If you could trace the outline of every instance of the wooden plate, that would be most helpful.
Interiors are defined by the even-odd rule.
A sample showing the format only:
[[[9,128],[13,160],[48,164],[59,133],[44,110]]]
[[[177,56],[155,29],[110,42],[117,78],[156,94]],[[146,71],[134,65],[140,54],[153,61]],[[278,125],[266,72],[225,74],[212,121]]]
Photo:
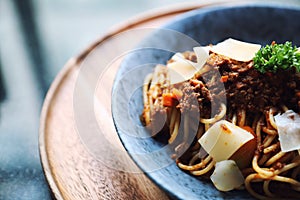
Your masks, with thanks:
[[[182,13],[214,4],[217,2],[211,1],[215,3],[201,4],[182,4],[150,12],[132,19],[115,27],[105,35],[99,39],[82,53],[78,56],[69,60],[52,84],[45,99],[41,115],[39,144],[41,159],[45,174],[52,191],[57,199],[70,199],[74,200],[99,199],[168,199],[167,195],[163,192],[155,185],[143,174],[126,153],[116,133],[111,115],[110,99],[113,80],[119,65],[123,58],[116,49],[127,50],[123,41],[131,38],[134,42],[130,43],[138,42],[150,29],[158,27],[164,23]],[[82,72],[84,64],[88,63],[91,55],[99,55],[97,65],[100,70],[102,76],[101,81],[98,81],[94,93],[96,97],[95,105],[96,109],[95,118],[101,129],[100,133],[94,138],[89,138],[90,144],[86,139],[94,135],[82,135],[77,124],[76,109],[77,101],[81,99],[75,95],[78,81],[78,74]],[[105,68],[107,61],[105,58],[116,58],[113,62],[109,63],[109,67]],[[94,127],[87,124],[82,124],[89,130],[99,130]],[[139,29],[140,34],[135,35],[133,29]]]

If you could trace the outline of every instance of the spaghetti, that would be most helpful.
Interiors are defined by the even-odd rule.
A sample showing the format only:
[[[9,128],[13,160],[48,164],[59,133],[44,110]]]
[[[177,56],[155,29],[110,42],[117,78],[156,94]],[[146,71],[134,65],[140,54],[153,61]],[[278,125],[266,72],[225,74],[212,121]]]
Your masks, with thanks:
[[[216,163],[213,157],[202,148],[198,141],[213,124],[224,119],[252,133],[255,138],[255,147],[252,152],[247,153],[250,157],[239,166],[245,179],[244,187],[250,194],[259,199],[290,198],[300,199],[300,157],[298,151],[281,152],[278,129],[274,116],[289,109],[299,113],[298,103],[300,99],[300,81],[296,72],[291,70],[274,74],[262,75],[253,68],[253,61],[242,62],[211,52],[203,67],[191,79],[175,84],[170,84],[170,79],[167,67],[159,65],[155,68],[154,72],[145,78],[145,84],[143,88],[144,110],[141,118],[145,125],[150,125],[155,131],[156,116],[167,115],[165,127],[160,133],[168,137],[168,143],[178,146],[186,143],[187,137],[193,137],[193,142],[186,152],[175,160],[179,168],[195,176],[207,177],[211,175]],[[194,52],[183,52],[183,58],[196,63],[196,56]],[[194,116],[185,113],[196,112],[197,108],[200,113],[198,120],[194,120]],[[219,88],[220,83],[225,86],[225,91]],[[285,188],[284,194],[276,188]],[[196,99],[196,104],[192,103],[191,99]],[[216,112],[211,107],[217,107]],[[167,63],[173,63],[172,59]]]

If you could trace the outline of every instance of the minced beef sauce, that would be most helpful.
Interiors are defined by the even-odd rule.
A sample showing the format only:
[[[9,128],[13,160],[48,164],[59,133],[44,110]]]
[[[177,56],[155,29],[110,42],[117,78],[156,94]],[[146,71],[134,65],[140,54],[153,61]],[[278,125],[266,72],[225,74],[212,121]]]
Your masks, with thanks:
[[[238,61],[213,53],[212,52],[204,67],[209,67],[210,70],[202,74],[195,73],[195,77],[179,86],[183,92],[183,96],[179,103],[178,107],[183,111],[187,111],[193,108],[196,105],[191,105],[191,99],[197,98],[202,117],[208,117],[212,115],[211,108],[214,104],[220,104],[225,99],[227,105],[227,109],[235,111],[239,109],[243,109],[251,113],[263,112],[273,107],[279,108],[284,105],[297,112],[299,111],[300,101],[300,76],[294,69],[290,70],[280,71],[273,73],[268,72],[263,74],[256,70],[254,67],[253,61],[245,62]],[[184,54],[187,59],[191,60],[195,57],[193,52]]]

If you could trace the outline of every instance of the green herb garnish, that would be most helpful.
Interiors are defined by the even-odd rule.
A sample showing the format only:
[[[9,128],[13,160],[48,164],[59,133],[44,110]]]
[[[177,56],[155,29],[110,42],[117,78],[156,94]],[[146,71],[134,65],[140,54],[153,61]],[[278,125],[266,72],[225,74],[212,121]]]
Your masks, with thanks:
[[[267,45],[259,50],[255,55],[253,59],[255,68],[262,73],[271,72],[275,72],[280,69],[285,70],[292,69],[290,68],[295,67],[297,72],[300,72],[300,54],[296,46],[292,46],[292,42],[287,42],[284,44],[275,44],[274,41],[271,45]]]

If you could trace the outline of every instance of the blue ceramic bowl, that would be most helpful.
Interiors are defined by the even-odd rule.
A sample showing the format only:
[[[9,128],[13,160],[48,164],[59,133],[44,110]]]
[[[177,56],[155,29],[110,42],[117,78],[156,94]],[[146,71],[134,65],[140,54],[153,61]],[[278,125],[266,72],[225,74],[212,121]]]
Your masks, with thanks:
[[[142,87],[145,76],[152,71],[154,66],[159,63],[165,63],[171,57],[174,52],[182,52],[187,50],[191,50],[193,46],[212,44],[217,43],[229,37],[250,42],[263,44],[269,44],[273,41],[280,43],[287,41],[291,41],[295,45],[300,46],[300,24],[298,20],[300,17],[300,9],[275,5],[248,4],[231,7],[226,6],[222,7],[209,7],[193,11],[180,16],[167,24],[158,30],[154,30],[151,34],[142,41],[136,50],[131,52],[126,58],[122,64],[115,80],[112,96],[112,109],[115,125],[120,138],[131,157],[137,164],[158,186],[164,190],[174,199],[253,199],[246,191],[234,191],[225,193],[217,191],[209,180],[192,176],[179,169],[170,157],[170,151],[166,144],[149,137],[149,131],[140,124],[139,117],[143,109],[142,92]]]

